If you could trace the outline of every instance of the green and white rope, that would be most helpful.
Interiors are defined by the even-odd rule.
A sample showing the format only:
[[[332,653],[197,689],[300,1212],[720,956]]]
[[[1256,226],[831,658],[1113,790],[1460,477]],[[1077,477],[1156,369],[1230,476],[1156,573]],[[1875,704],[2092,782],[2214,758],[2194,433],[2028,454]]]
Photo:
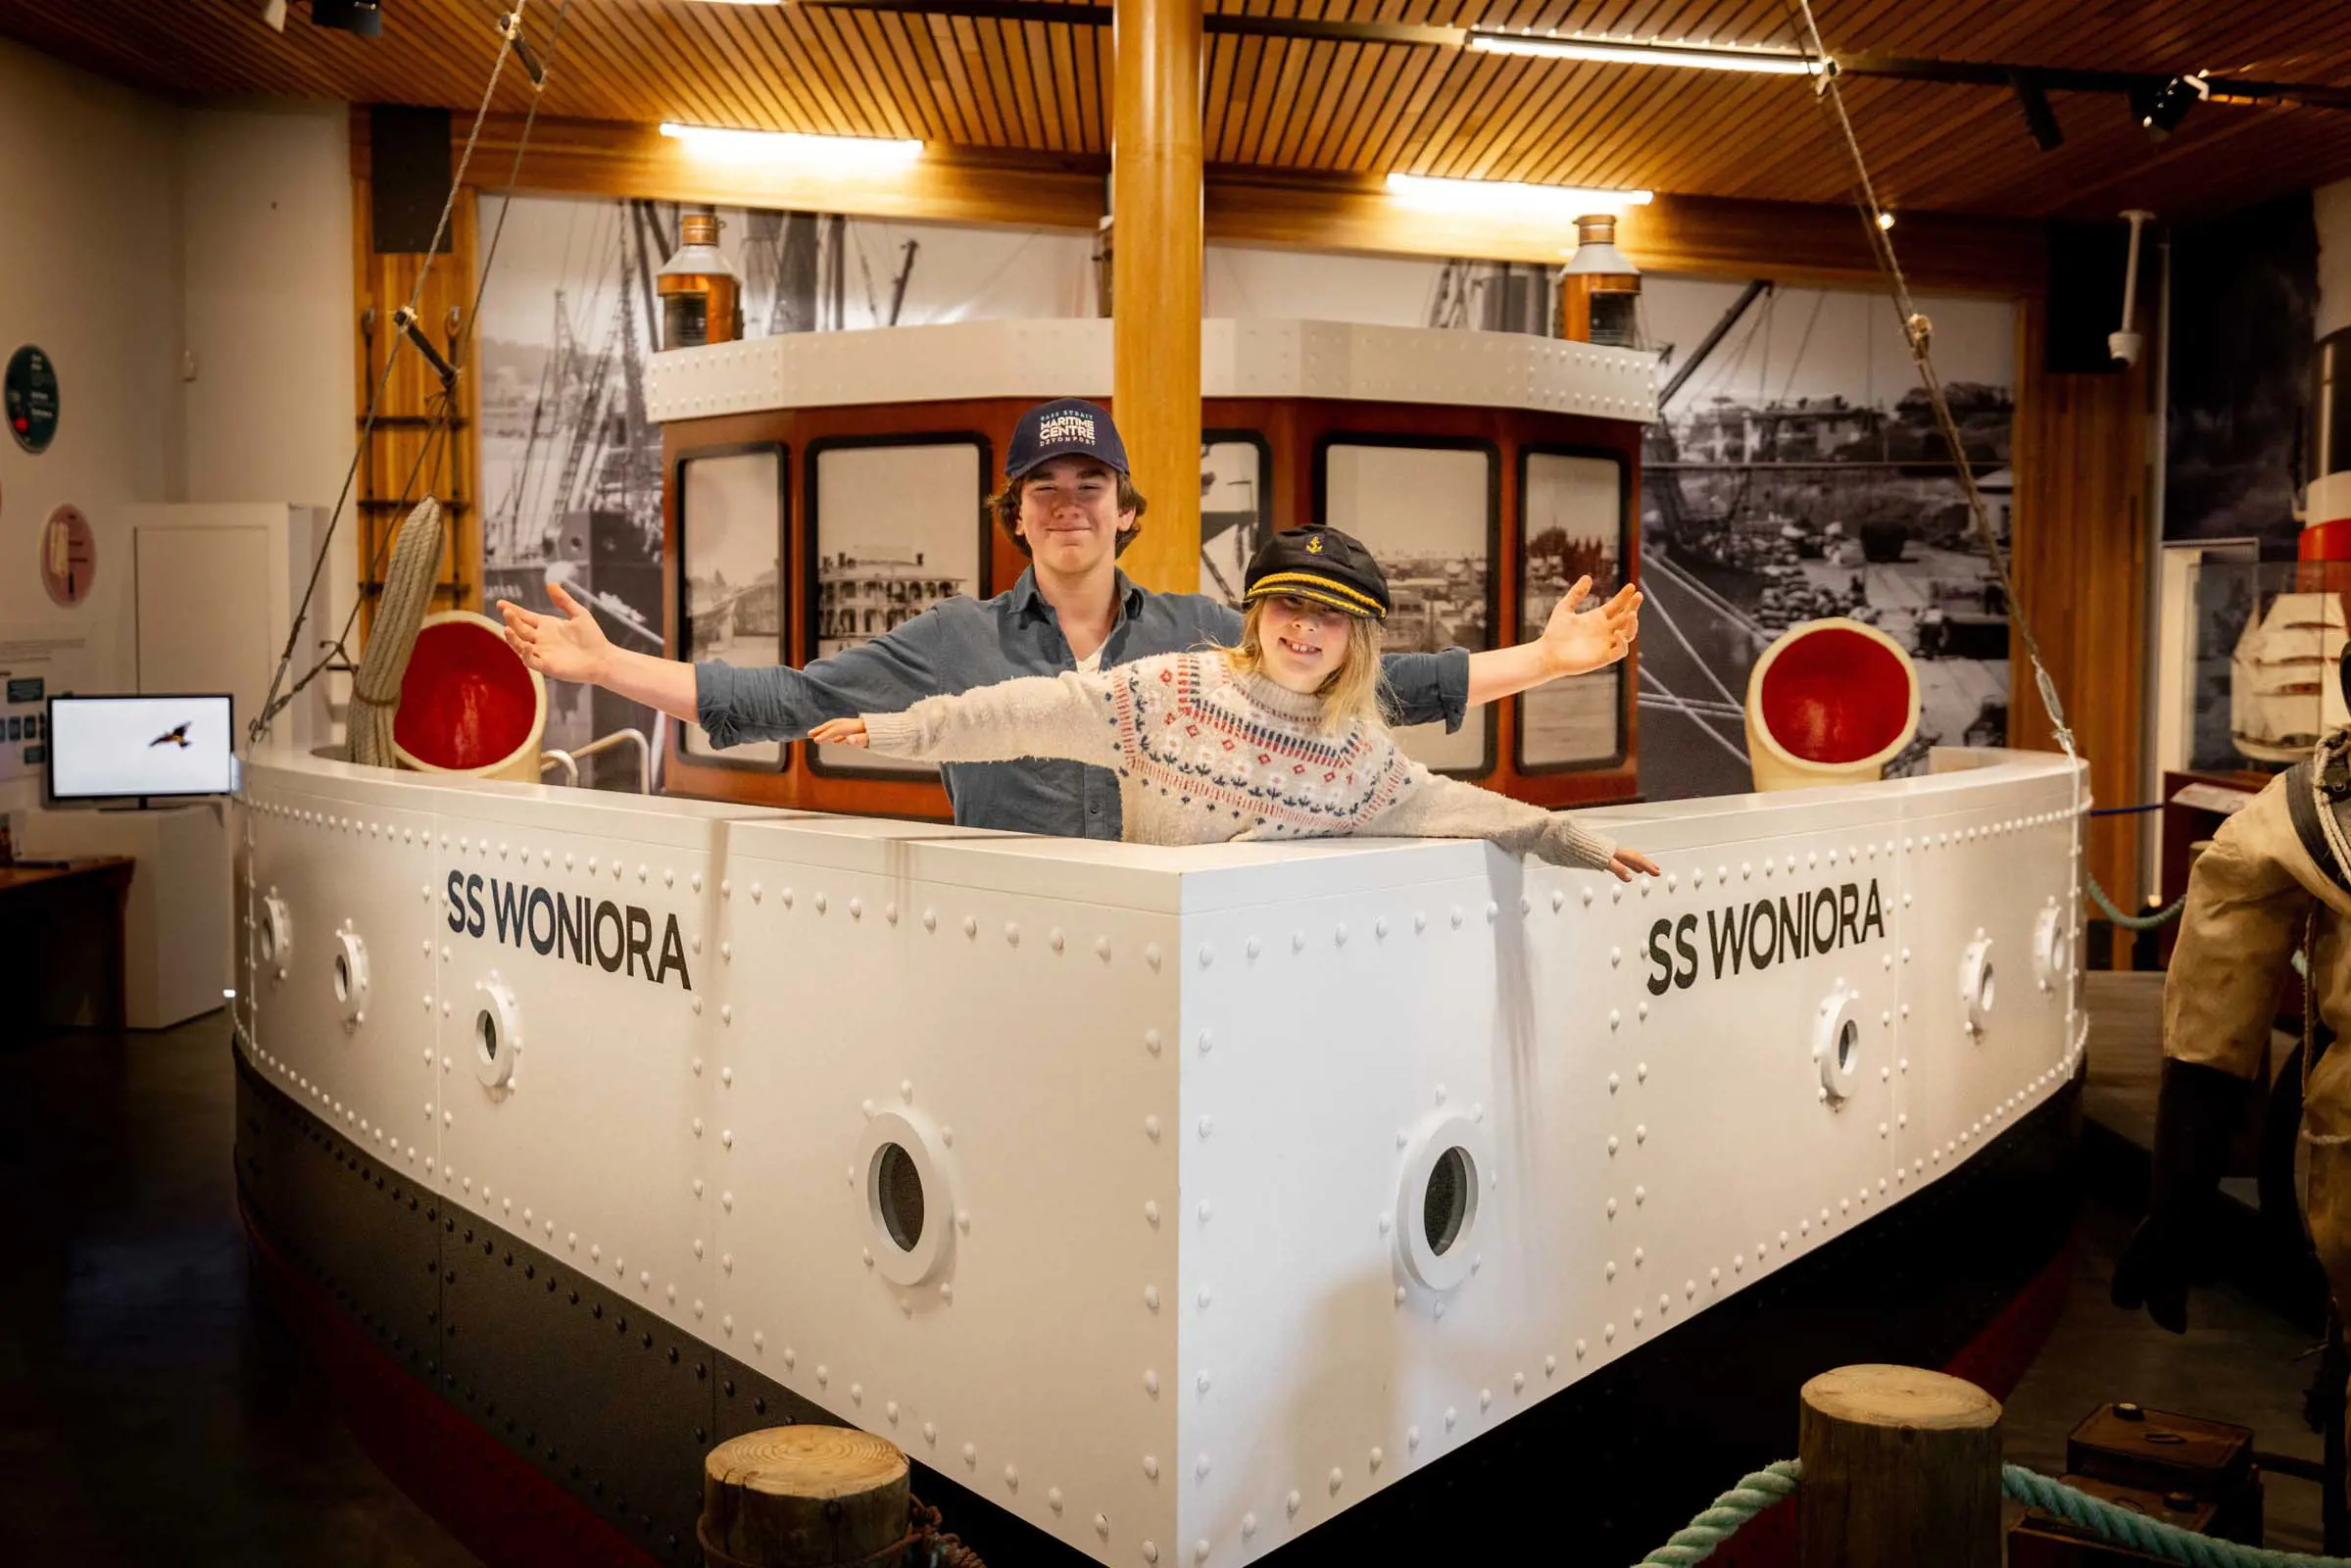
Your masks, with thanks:
[[[2092,1532],[2103,1539],[2188,1568],[2351,1568],[2351,1559],[2272,1550],[2215,1539],[2131,1511],[2021,1466],[2002,1465],[2002,1492],[2010,1498]],[[1694,1568],[1758,1513],[1794,1494],[1801,1477],[1800,1461],[1784,1460],[1747,1475],[1661,1546],[1641,1559],[1635,1568]]]
[[[2155,929],[2179,917],[2185,906],[2184,894],[2159,912],[2143,916],[2133,916],[2124,911],[2111,901],[2094,877],[2085,875],[2084,879],[2089,896],[2108,919],[2119,928],[2135,932]]]
[[[2347,1568],[2351,1559],[2265,1549],[2200,1535],[2089,1495],[2020,1465],[2002,1466],[2002,1490],[2006,1496],[2094,1532],[2102,1539],[2192,1568]]]
[[[1686,1528],[1676,1533],[1667,1544],[1641,1558],[1637,1568],[1690,1568],[1711,1555],[1720,1544],[1766,1508],[1794,1494],[1800,1476],[1800,1461],[1783,1460],[1742,1477],[1735,1488],[1721,1494]]]

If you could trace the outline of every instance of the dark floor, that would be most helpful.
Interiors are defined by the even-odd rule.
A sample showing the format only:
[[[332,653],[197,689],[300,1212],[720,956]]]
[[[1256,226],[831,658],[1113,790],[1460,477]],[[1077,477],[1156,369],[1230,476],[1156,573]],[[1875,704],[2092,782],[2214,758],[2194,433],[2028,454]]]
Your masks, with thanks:
[[[0,1564],[90,1568],[294,1563],[400,1568],[458,1568],[475,1560],[374,1469],[338,1417],[326,1388],[249,1300],[230,1161],[233,1093],[224,1016],[219,1014],[155,1035],[67,1032],[0,1048],[0,1188],[9,1194],[0,1274]],[[2048,1348],[2006,1405],[2007,1456],[2044,1471],[2061,1468],[2065,1434],[2098,1402],[2116,1397],[2247,1423],[2262,1447],[2317,1458],[2319,1442],[2299,1421],[2307,1337],[2245,1295],[2224,1287],[2194,1298],[2191,1334],[2178,1339],[2106,1304],[2106,1284],[2130,1219],[2095,1205],[2084,1214],[2072,1298]],[[2271,1546],[2317,1549],[2317,1488],[2277,1476],[2268,1491]]]
[[[338,1418],[325,1386],[269,1319],[250,1308],[230,1152],[234,1096],[224,1012],[155,1033],[65,1032],[0,1048],[0,1190],[8,1194],[0,1242],[0,1562],[28,1568],[155,1565],[351,1564],[374,1568],[470,1568],[477,1561],[384,1478]]]

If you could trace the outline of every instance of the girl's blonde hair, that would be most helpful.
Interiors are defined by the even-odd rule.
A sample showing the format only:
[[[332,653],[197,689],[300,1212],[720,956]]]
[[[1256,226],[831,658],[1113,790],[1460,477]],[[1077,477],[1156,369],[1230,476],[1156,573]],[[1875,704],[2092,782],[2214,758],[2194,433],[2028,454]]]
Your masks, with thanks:
[[[1320,728],[1328,734],[1345,729],[1350,721],[1360,720],[1369,730],[1385,725],[1382,698],[1383,670],[1381,633],[1377,622],[1365,617],[1347,616],[1347,642],[1340,666],[1325,682],[1319,693],[1324,705]],[[1237,672],[1247,675],[1262,674],[1264,662],[1261,623],[1268,600],[1260,600],[1247,606],[1240,645],[1224,651],[1228,662]]]

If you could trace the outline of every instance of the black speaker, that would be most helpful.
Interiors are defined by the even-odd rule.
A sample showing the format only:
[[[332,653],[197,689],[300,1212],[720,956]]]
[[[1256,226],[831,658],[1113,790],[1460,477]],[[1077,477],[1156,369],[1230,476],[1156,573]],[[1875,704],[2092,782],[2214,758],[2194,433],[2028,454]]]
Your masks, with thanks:
[[[370,38],[381,36],[382,24],[379,0],[312,0],[312,21],[317,25],[349,31],[359,36]]]
[[[2046,322],[2043,371],[2050,373],[2116,373],[2126,368],[2109,354],[2107,336],[2121,329],[2131,225],[2125,222],[2080,223],[2053,222],[2048,225]],[[2154,250],[2151,236],[2142,240],[2141,316],[2146,317],[2160,282],[2146,265]]]
[[[373,249],[376,254],[417,254],[433,249],[435,232],[453,180],[451,117],[447,110],[391,105],[370,106],[370,185]],[[451,236],[443,233],[437,250],[444,255],[451,249]]]

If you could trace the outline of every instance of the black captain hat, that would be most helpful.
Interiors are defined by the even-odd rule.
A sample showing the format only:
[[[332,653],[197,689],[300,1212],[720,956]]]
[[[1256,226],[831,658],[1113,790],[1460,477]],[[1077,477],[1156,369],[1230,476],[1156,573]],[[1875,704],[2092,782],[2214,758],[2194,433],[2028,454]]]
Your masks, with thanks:
[[[1253,603],[1266,598],[1288,595],[1321,604],[1357,617],[1384,620],[1393,607],[1386,576],[1372,553],[1353,537],[1336,528],[1312,526],[1277,532],[1257,551],[1247,569],[1245,602]]]
[[[1085,456],[1097,459],[1120,474],[1131,472],[1126,449],[1108,411],[1090,401],[1066,397],[1036,405],[1021,415],[1006,452],[1005,478],[1015,480],[1051,459],[1067,456]]]

